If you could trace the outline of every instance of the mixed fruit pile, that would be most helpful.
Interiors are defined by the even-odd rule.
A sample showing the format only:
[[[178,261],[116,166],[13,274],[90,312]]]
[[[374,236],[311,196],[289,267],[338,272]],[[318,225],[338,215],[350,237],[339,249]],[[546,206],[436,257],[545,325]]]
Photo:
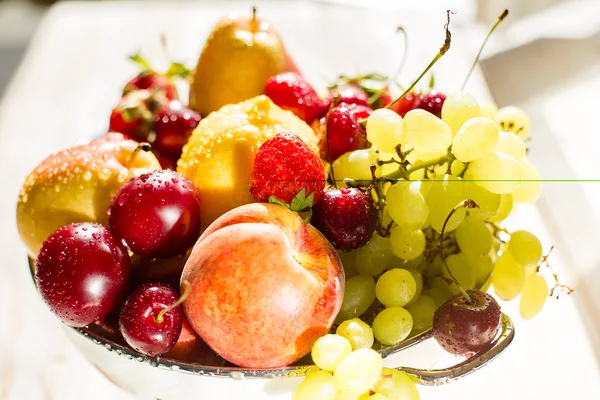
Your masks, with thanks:
[[[378,74],[340,78],[321,96],[294,66],[275,31],[254,15],[250,18],[224,19],[213,30],[193,72],[175,62],[165,74],[154,71],[139,55],[132,57],[144,70],[125,85],[121,100],[110,115],[110,132],[100,139],[50,155],[26,178],[16,206],[19,232],[35,264],[34,274],[37,288],[51,310],[68,326],[88,328],[149,357],[163,357],[207,365],[275,368],[295,364],[315,363],[294,393],[294,399],[419,399],[412,378],[399,371],[383,367],[380,350],[430,330],[443,348],[458,356],[470,356],[488,348],[498,333],[501,317],[500,305],[486,290],[491,287],[499,299],[510,300],[520,297],[521,316],[531,318],[541,310],[547,297],[569,289],[559,284],[535,235],[524,230],[509,232],[502,224],[516,203],[535,203],[540,191],[538,172],[527,158],[528,118],[519,108],[482,105],[465,91],[447,95],[435,90],[414,90],[420,78],[394,100],[395,80]],[[174,82],[191,76],[189,106],[179,98]],[[243,62],[247,67],[242,78],[222,71]],[[450,35],[446,24],[447,40],[421,78],[450,47]],[[545,275],[555,284],[550,291]]]

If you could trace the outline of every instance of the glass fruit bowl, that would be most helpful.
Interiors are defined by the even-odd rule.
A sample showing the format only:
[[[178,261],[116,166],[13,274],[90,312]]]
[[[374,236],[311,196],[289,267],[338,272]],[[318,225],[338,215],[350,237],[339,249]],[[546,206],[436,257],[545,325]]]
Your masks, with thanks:
[[[289,399],[293,390],[300,382],[302,378],[313,365],[290,366],[276,369],[251,369],[228,366],[204,365],[200,363],[190,363],[164,357],[149,358],[103,333],[95,327],[74,328],[64,325],[66,335],[73,344],[83,355],[90,362],[112,382],[119,387],[141,399],[184,400],[195,398],[201,393],[203,399],[237,400],[241,398],[254,399]],[[401,371],[410,375],[421,385],[434,386],[452,382],[477,370],[489,363],[504,351],[514,338],[514,327],[510,318],[502,313],[501,326],[497,335],[488,348],[452,366],[439,369],[423,369],[407,367],[402,365],[433,365],[439,360],[440,350],[432,338],[433,334],[431,329],[393,346],[383,348],[378,351],[384,359],[384,365]],[[35,261],[29,257],[28,262],[33,276]],[[410,349],[418,344],[418,349]]]

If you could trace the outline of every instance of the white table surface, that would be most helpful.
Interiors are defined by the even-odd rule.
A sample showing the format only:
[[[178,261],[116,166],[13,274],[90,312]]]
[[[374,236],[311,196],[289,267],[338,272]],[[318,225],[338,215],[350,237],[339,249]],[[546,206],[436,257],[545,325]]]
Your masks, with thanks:
[[[67,342],[57,321],[47,310],[32,285],[25,259],[25,250],[18,238],[14,216],[17,194],[25,176],[52,151],[75,144],[78,139],[105,131],[110,110],[118,99],[120,88],[137,70],[126,59],[126,55],[141,49],[158,66],[166,65],[159,47],[159,33],[167,34],[171,56],[193,65],[208,32],[220,17],[233,11],[247,12],[250,2],[227,2],[216,4],[109,2],[88,4],[69,3],[56,6],[45,19],[0,106],[0,159],[1,189],[4,195],[0,197],[0,259],[4,261],[0,269],[0,400],[76,400],[132,400],[131,396],[112,385]],[[379,71],[389,73],[400,58],[401,46],[393,33],[396,25],[404,25],[410,32],[410,61],[403,76],[405,81],[419,72],[443,42],[443,14],[431,9],[387,12],[340,8],[323,4],[263,4],[259,1],[259,15],[272,22],[282,35],[298,65],[314,83],[323,84],[339,73]],[[550,302],[537,318],[529,322],[520,320],[516,303],[503,308],[516,322],[517,336],[508,351],[486,368],[452,385],[420,389],[422,399],[502,400],[509,399],[600,399],[600,377],[598,361],[592,349],[600,345],[587,333],[578,309],[581,301],[576,292],[573,296]],[[436,78],[442,89],[450,92],[458,89],[475,50],[464,44],[473,42],[464,30],[453,29],[453,51],[436,67]],[[552,243],[552,237],[536,208],[523,208],[514,219],[514,225],[534,230],[545,243]],[[561,263],[561,252],[559,248],[554,256],[556,266],[577,289],[577,274]],[[485,84],[478,72],[472,79],[468,89],[476,95],[488,96]],[[454,25],[461,25],[459,16]]]

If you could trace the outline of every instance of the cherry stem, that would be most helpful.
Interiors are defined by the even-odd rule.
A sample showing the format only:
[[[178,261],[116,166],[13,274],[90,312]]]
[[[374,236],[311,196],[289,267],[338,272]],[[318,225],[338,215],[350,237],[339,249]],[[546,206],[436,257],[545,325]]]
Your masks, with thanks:
[[[386,108],[390,108],[396,103],[406,96],[426,74],[445,53],[450,49],[451,41],[451,33],[449,29],[451,11],[447,9],[447,21],[444,27],[446,34],[445,42],[437,54],[421,74],[410,86],[410,87],[406,89],[402,95],[386,106]]]
[[[163,323],[165,314],[170,311],[182,304],[186,300],[189,295],[191,291],[191,284],[186,280],[181,281],[182,290],[181,295],[177,301],[171,305],[164,309],[159,312],[154,318],[155,322],[160,324]]]
[[[337,93],[332,100],[327,115],[325,125],[325,133],[327,153],[327,160],[330,166],[331,176],[334,186],[337,190],[337,184],[334,173],[333,163],[331,159],[328,131],[330,115],[333,108],[339,99],[339,95]]]
[[[147,152],[151,151],[151,146],[150,144],[146,142],[141,142],[132,153],[129,158],[126,164],[127,169],[130,169],[135,161],[135,160],[140,152],[141,151]]]
[[[505,9],[501,15],[499,16],[497,20],[488,33],[484,40],[474,61],[461,87],[461,91],[463,91],[471,75],[479,61],[480,57],[485,46],[488,40],[499,24],[507,17],[509,13],[508,9]]]
[[[444,241],[443,243],[445,229],[448,222],[452,216],[455,212],[462,208],[480,208],[473,200],[469,199],[465,199],[456,205],[450,212],[446,218],[442,227],[440,235],[440,248],[442,260],[445,268],[448,273],[465,298],[468,304],[473,305],[473,300],[460,284],[456,277],[454,276],[447,263],[445,254],[444,245]]]

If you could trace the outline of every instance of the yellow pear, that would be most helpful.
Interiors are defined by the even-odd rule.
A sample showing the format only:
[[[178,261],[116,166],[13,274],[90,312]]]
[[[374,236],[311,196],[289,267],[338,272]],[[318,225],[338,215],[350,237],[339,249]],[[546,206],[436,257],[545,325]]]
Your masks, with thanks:
[[[255,201],[249,191],[250,179],[256,153],[261,144],[278,133],[286,131],[295,133],[312,149],[318,154],[318,138],[309,126],[290,111],[283,110],[274,104],[268,97],[262,95],[238,104],[227,105],[203,119],[194,131],[184,148],[176,170],[192,181],[199,190],[202,204],[201,225],[203,229],[224,213],[238,206]]]
[[[192,77],[190,89],[190,106],[203,116],[219,109],[226,104],[233,104],[254,97],[263,93],[266,80],[274,75],[287,71],[297,71],[295,64],[288,56],[280,37],[269,24],[257,18],[254,11],[252,16],[236,18],[224,18],[214,28],[205,44]]]
[[[26,179],[20,192],[17,204],[17,224],[19,233],[31,257],[36,258],[44,240],[60,227],[75,222],[96,222],[108,225],[108,216],[107,211],[116,192],[129,177],[136,176],[160,168],[160,164],[151,152],[137,151],[135,157],[130,157],[139,145],[136,141],[110,136],[95,140],[90,143],[69,148],[50,155],[36,167]]]

